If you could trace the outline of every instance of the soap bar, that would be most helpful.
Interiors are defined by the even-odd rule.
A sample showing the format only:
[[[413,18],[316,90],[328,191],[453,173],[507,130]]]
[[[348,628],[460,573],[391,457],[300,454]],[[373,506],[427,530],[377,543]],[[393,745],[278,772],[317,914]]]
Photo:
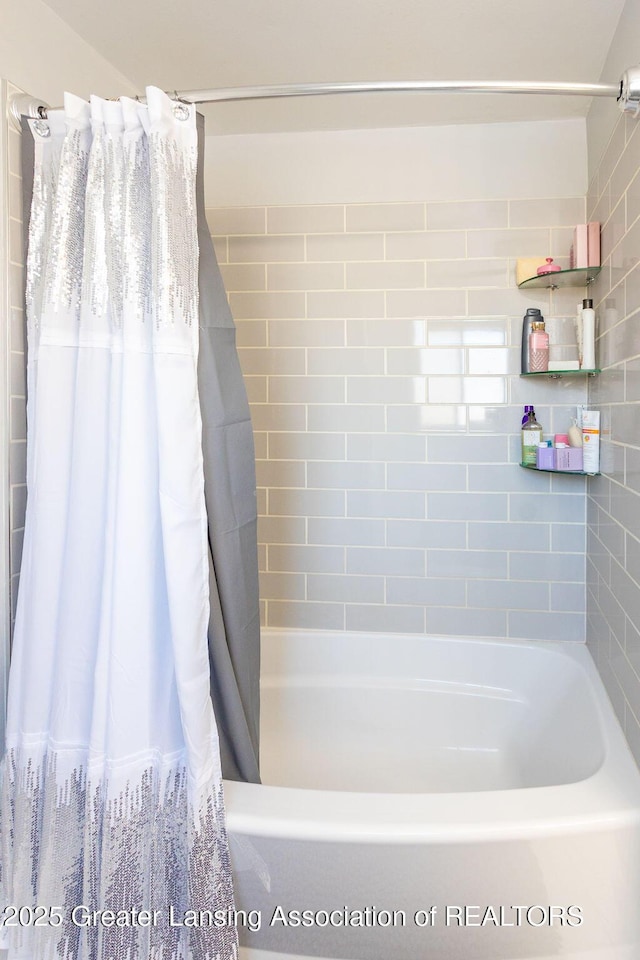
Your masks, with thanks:
[[[548,372],[557,371],[564,371],[579,370],[580,368],[578,360],[561,360],[559,361],[549,361],[548,368]]]

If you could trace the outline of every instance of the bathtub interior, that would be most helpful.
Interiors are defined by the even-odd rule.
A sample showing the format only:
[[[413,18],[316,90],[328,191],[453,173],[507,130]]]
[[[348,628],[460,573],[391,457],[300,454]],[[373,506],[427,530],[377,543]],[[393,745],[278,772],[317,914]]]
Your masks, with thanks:
[[[313,632],[267,631],[263,643],[261,735],[261,766],[264,785],[366,793],[437,793],[506,790],[574,783],[593,775],[603,763],[605,745],[594,694],[580,663],[563,653],[559,645],[389,635],[317,634]]]
[[[237,906],[258,912],[265,922],[259,930],[239,929],[247,960],[260,957],[349,960],[398,960],[470,958],[477,960],[629,960],[640,956],[640,916],[634,908],[640,883],[640,778],[592,660],[584,644],[287,631],[268,629],[263,632],[263,774],[266,785],[226,782],[225,797]],[[449,905],[578,904],[587,922],[579,926],[450,926],[440,921],[426,929],[411,920],[430,903],[441,918]],[[345,907],[405,910],[408,923],[398,926],[291,925],[270,922],[276,910],[336,911]]]

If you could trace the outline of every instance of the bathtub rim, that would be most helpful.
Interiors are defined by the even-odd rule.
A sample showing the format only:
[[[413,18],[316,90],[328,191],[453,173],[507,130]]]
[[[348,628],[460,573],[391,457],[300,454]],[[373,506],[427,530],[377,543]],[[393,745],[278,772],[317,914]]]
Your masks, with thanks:
[[[228,830],[231,835],[255,836],[329,842],[404,843],[436,842],[457,843],[491,841],[603,830],[640,825],[640,775],[595,664],[585,643],[577,641],[536,641],[489,637],[458,638],[438,635],[366,633],[372,639],[407,638],[450,643],[477,644],[552,652],[578,664],[585,676],[598,711],[605,752],[601,765],[592,775],[573,783],[490,791],[424,794],[329,791],[223,781]],[[271,636],[308,637],[313,640],[329,635],[362,639],[362,632],[277,628],[263,628],[263,641]]]

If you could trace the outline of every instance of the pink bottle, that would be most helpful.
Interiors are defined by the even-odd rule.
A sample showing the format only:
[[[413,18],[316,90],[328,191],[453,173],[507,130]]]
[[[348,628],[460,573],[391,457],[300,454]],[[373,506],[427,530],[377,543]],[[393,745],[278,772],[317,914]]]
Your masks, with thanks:
[[[529,366],[530,372],[535,373],[548,371],[549,353],[549,335],[545,331],[544,322],[534,322],[532,326],[532,331],[529,336]]]

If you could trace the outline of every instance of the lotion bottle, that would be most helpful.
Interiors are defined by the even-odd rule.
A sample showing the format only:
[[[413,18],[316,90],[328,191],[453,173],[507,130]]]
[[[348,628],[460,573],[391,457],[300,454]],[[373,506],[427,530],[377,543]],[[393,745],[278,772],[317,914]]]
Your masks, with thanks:
[[[583,466],[584,472],[596,474],[599,472],[600,464],[600,456],[599,452],[600,438],[600,412],[592,410],[583,410],[582,423],[583,445]]]
[[[593,301],[590,299],[584,299],[582,313],[582,368],[586,370],[591,370],[595,369],[595,313],[593,309]]]

